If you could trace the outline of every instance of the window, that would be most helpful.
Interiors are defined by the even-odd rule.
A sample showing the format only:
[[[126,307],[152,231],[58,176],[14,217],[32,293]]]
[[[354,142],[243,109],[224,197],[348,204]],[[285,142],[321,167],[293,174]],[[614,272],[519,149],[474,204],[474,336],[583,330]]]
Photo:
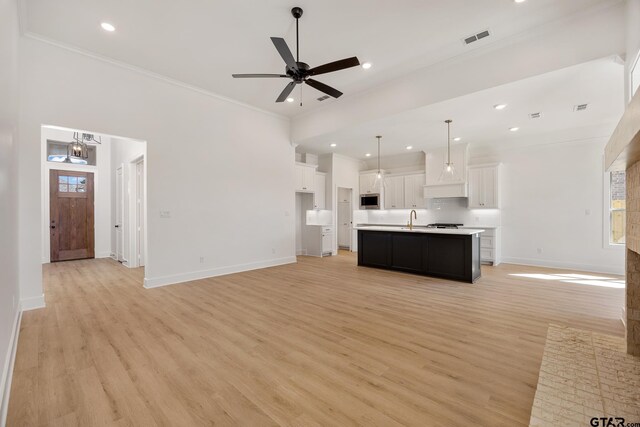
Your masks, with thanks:
[[[86,177],[70,176],[58,176],[58,190],[60,193],[75,192],[86,192]]]
[[[640,87],[640,53],[639,53],[632,67],[631,67],[629,79],[630,81],[630,88],[631,92],[629,100],[630,101],[636,93]]]
[[[69,143],[59,141],[47,140],[47,161],[59,163],[67,163],[96,166],[96,146],[92,145],[88,146],[88,159],[83,159],[72,157],[71,156],[67,162],[67,147]]]
[[[609,242],[612,244],[625,244],[626,200],[625,171],[612,171],[610,175],[609,185],[610,189],[609,206],[610,219]]]

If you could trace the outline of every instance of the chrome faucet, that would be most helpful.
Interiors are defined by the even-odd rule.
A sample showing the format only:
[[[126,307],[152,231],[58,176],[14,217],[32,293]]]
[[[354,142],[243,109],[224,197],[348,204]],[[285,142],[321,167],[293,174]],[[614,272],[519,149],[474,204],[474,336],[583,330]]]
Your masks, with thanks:
[[[409,229],[412,230],[413,228],[413,219],[416,219],[417,221],[417,214],[416,210],[411,210],[410,215],[410,220],[408,223]]]

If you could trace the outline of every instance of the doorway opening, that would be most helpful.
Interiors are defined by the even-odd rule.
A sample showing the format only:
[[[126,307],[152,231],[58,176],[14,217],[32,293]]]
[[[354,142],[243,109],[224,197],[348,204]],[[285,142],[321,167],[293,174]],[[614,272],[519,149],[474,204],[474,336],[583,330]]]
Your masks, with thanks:
[[[95,258],[111,258],[130,268],[146,266],[146,225],[147,221],[146,198],[146,141],[113,136],[89,131],[52,126],[41,126],[42,155],[42,263]]]
[[[352,197],[353,189],[351,188],[338,187],[337,215],[338,231],[338,249],[342,249],[352,251],[352,226],[353,220]]]

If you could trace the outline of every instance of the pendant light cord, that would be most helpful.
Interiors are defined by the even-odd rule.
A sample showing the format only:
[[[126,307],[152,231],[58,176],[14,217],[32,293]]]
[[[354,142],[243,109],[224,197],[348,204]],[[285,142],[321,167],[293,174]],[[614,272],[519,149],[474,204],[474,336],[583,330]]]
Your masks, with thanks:
[[[451,142],[450,135],[450,126],[452,122],[452,120],[448,119],[450,120],[446,120],[448,130],[447,133],[448,136],[447,139],[448,144],[447,149],[447,165],[449,165],[451,164],[450,155],[450,140]]]
[[[379,176],[381,174],[380,163],[380,142],[381,136],[377,136],[378,144],[378,172]]]

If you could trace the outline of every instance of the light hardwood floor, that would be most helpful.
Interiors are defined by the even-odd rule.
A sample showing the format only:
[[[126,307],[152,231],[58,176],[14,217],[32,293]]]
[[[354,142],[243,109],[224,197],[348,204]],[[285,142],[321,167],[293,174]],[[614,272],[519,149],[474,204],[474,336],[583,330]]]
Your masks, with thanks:
[[[320,259],[303,257],[295,264],[148,290],[142,288],[142,271],[125,268],[110,260],[90,260],[45,265],[44,277],[47,308],[23,314],[9,409],[8,426],[172,425],[181,426],[210,425],[384,425],[454,425],[511,426],[528,424],[549,322],[622,336],[624,331],[619,319],[624,300],[623,290],[510,275],[520,273],[559,273],[555,270],[509,265],[483,268],[483,278],[473,285],[358,267],[352,254]]]

